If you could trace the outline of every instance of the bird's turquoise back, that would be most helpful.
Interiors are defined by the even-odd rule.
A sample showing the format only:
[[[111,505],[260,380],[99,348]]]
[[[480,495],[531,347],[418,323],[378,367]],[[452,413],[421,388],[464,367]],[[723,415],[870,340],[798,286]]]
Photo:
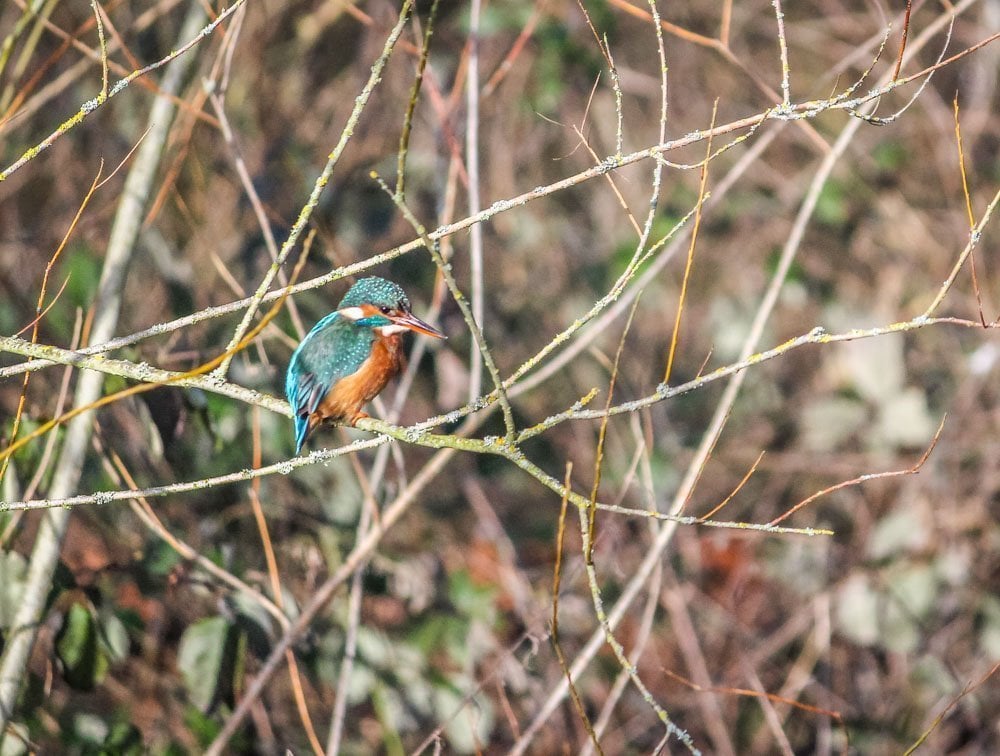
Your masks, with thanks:
[[[372,328],[360,328],[334,311],[318,322],[306,336],[292,355],[286,377],[286,395],[293,410],[296,436],[296,454],[300,451],[306,435],[309,415],[315,411],[326,394],[336,382],[358,371],[370,353],[376,336]]]

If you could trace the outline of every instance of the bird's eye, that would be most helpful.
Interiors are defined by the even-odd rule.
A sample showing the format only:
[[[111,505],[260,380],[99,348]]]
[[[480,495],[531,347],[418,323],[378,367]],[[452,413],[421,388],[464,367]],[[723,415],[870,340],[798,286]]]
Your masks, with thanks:
[[[388,315],[391,310],[392,309],[388,306],[383,305],[379,308],[381,313],[385,315]]]

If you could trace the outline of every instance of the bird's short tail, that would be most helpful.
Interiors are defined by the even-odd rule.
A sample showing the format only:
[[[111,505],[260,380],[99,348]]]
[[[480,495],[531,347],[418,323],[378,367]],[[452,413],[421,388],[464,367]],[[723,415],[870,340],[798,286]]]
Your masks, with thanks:
[[[309,426],[309,419],[307,415],[303,415],[295,414],[294,421],[296,444],[296,456],[300,453],[308,434]]]

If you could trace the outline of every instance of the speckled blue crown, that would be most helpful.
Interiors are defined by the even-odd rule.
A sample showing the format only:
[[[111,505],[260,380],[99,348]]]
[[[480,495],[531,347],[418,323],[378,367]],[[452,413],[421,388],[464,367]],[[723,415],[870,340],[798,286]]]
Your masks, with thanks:
[[[410,311],[410,303],[404,291],[395,283],[379,277],[369,277],[361,279],[354,284],[346,294],[338,306],[338,309],[359,306],[363,304],[386,305]]]

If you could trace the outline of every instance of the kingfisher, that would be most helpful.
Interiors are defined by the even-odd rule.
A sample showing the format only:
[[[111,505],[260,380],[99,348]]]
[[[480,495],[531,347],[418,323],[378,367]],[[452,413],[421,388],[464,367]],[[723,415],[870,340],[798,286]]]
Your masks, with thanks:
[[[293,353],[287,370],[285,390],[293,412],[297,455],[311,431],[325,421],[352,426],[367,415],[361,408],[380,393],[391,378],[399,372],[403,364],[402,333],[412,331],[440,339],[447,338],[440,331],[413,315],[408,297],[397,284],[379,277],[368,277],[359,280],[350,288],[335,310],[316,323]]]

